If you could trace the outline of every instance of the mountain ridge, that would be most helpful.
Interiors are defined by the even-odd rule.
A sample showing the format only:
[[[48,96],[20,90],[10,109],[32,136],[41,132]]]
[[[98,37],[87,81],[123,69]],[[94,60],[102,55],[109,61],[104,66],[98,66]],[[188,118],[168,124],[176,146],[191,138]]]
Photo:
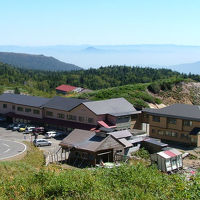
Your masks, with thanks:
[[[5,52],[0,52],[0,62],[12,65],[19,68],[30,69],[36,70],[55,71],[67,71],[80,70],[83,69],[73,64],[63,62],[51,56],[45,56],[42,54],[31,54],[23,53]]]

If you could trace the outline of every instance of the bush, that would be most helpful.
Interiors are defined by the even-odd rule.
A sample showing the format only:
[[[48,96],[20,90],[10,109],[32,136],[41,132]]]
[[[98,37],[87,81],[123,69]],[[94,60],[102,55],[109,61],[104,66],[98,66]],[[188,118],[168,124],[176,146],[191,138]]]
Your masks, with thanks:
[[[142,148],[139,149],[139,150],[133,153],[133,155],[144,159],[150,159],[150,155],[148,151],[146,149]]]
[[[158,94],[159,93],[161,88],[160,89],[160,84],[156,82],[157,83],[153,83],[148,86],[148,90],[153,93],[156,94]]]

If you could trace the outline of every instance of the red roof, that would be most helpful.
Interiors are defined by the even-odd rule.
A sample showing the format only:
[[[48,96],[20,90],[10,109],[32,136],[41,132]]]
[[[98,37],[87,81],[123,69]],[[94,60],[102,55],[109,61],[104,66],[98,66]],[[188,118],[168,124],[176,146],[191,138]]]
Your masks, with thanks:
[[[107,128],[115,128],[117,126],[109,126],[106,122],[102,121],[98,121],[98,125],[99,124],[104,127]]]
[[[165,151],[164,153],[171,157],[175,157],[177,155],[171,151],[167,150],[169,151]]]
[[[78,87],[76,87],[69,85],[63,85],[65,84],[61,85],[57,87],[56,86],[56,90],[58,90],[66,92],[70,92],[77,88]]]

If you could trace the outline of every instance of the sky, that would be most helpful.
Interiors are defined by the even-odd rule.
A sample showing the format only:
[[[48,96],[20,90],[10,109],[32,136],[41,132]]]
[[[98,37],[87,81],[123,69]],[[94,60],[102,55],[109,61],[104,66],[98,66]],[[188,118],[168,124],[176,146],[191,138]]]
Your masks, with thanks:
[[[200,45],[200,28],[199,24],[200,14],[200,0],[0,0],[0,45],[42,46],[49,45],[76,45],[89,44],[93,45],[142,44],[167,44],[190,45]]]

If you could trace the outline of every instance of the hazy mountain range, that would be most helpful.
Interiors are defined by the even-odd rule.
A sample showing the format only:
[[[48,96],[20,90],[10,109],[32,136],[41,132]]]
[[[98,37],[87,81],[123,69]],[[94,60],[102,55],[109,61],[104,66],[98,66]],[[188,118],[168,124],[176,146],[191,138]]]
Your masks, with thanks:
[[[96,68],[101,66],[114,65],[127,65],[131,66],[136,65],[140,66],[161,67],[165,67],[177,70],[181,72],[190,73],[199,73],[198,69],[200,58],[200,46],[166,45],[157,45],[151,44],[153,45],[72,45],[44,46],[0,46],[0,51],[5,52],[12,52],[34,54],[42,54],[46,56],[52,56],[64,62],[71,63],[84,68],[88,68],[91,67]],[[188,64],[183,66],[181,65],[187,63],[196,63],[194,64]]]
[[[16,53],[0,52],[0,62],[9,64],[17,67],[29,69],[45,70],[52,71],[63,71],[80,70],[81,68],[75,65],[67,63],[62,62],[52,57],[48,57],[43,55],[34,55],[28,54]]]

